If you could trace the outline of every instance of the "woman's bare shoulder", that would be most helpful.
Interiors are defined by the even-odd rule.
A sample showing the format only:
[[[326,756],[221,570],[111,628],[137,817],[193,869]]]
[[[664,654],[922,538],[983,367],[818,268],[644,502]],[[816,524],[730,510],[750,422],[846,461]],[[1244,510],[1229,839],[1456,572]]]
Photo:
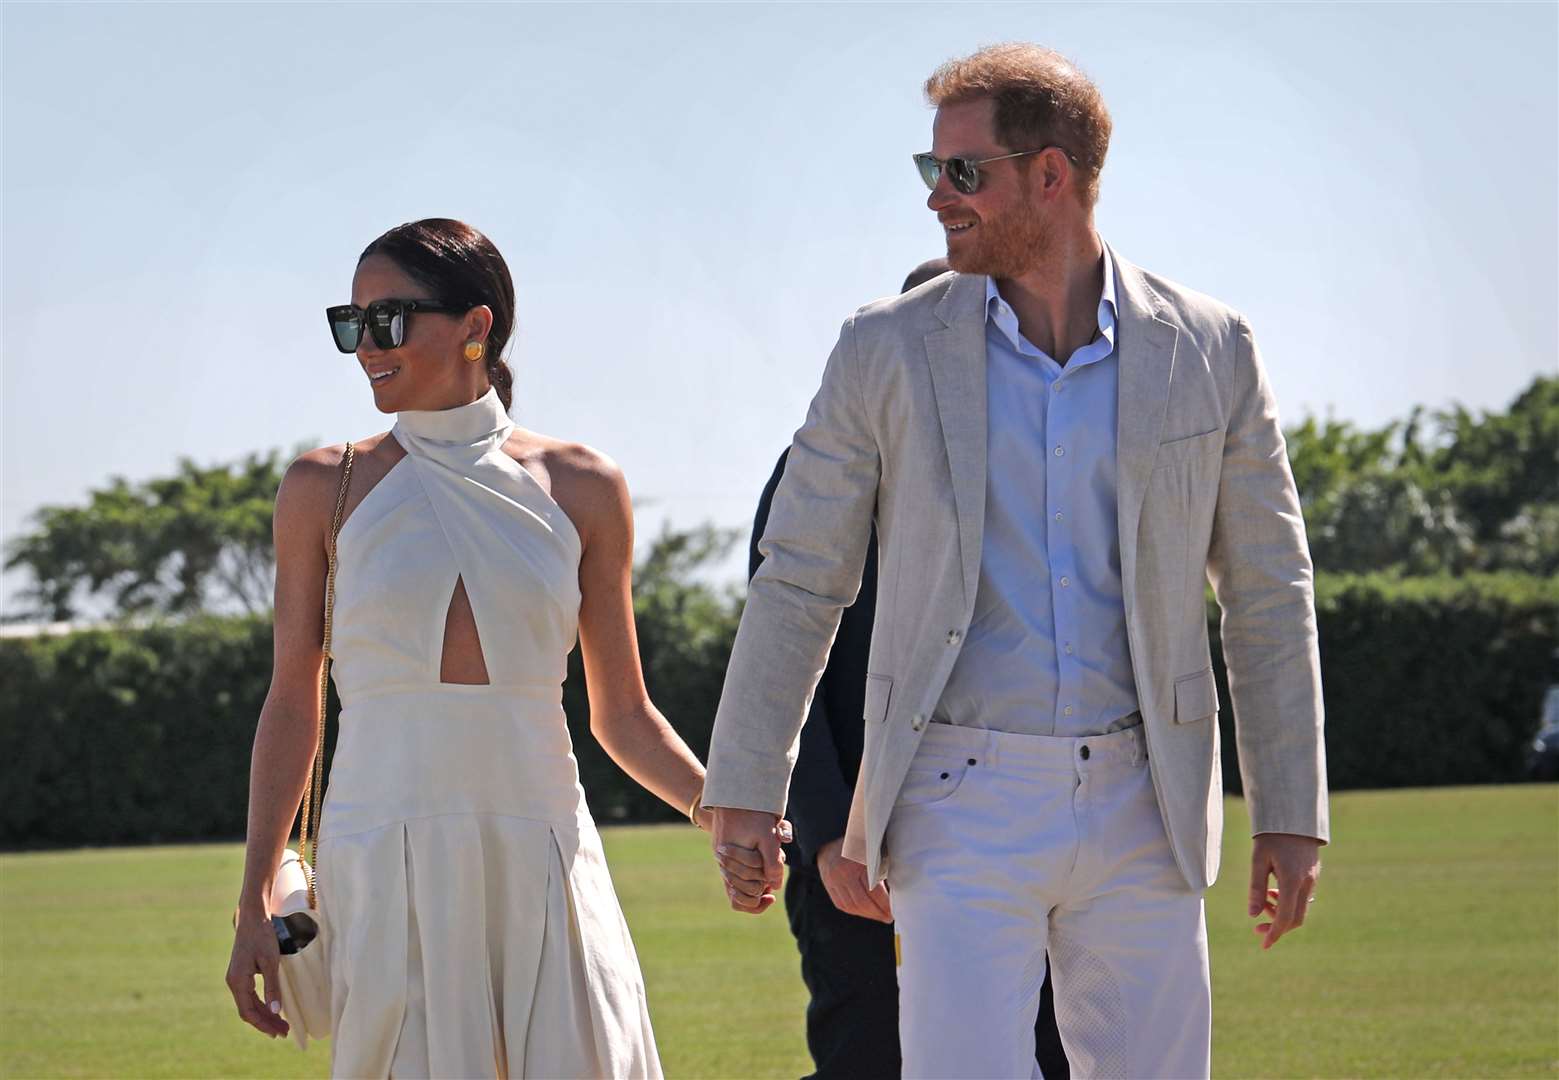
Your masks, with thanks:
[[[631,501],[622,469],[608,454],[586,444],[564,440],[517,428],[504,449],[537,479],[575,524],[582,537],[598,534],[604,529],[618,530],[631,525]]]
[[[277,495],[276,512],[278,525],[284,520],[300,526],[327,524],[333,514],[339,491],[346,444],[335,444],[312,449],[298,455],[285,470]],[[354,495],[364,486],[360,480],[377,481],[405,452],[386,431],[354,443],[354,464],[351,488]]]

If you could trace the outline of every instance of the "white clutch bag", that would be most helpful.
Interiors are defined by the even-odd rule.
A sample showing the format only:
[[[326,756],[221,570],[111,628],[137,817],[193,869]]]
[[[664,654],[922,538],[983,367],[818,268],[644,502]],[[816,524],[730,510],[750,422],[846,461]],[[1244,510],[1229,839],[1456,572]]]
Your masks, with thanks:
[[[271,895],[271,910],[286,926],[291,939],[278,942],[283,949],[279,964],[279,989],[283,1016],[300,1048],[306,1048],[309,1039],[321,1039],[330,1036],[332,1016],[328,958],[328,933],[318,910],[310,905],[307,865],[297,852],[287,849],[277,873]]]

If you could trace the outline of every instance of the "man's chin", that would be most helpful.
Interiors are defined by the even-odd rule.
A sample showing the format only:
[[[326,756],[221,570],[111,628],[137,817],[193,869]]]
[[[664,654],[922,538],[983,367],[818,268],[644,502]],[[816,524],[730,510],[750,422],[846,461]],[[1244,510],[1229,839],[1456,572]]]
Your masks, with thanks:
[[[976,252],[965,252],[956,255],[949,250],[947,261],[951,269],[961,274],[984,275],[1003,280],[1018,278],[1037,269],[1039,265],[1026,260],[995,257],[988,254]]]
[[[986,260],[982,258],[979,252],[966,251],[954,251],[954,245],[950,243],[947,250],[946,260],[950,268],[956,272],[966,274],[982,274],[987,272],[985,268]]]
[[[951,269],[959,273],[974,275],[987,275],[1000,278],[1014,276],[1011,271],[1014,260],[1010,258],[1002,258],[1000,252],[994,252],[985,247],[971,245],[959,247],[955,250],[955,245],[949,243],[946,258]]]

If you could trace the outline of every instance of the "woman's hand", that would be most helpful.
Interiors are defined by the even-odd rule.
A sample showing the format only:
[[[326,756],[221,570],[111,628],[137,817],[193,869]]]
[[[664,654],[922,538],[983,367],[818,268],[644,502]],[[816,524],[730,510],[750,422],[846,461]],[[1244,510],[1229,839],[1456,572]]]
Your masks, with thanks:
[[[730,819],[726,821],[725,835],[714,836],[715,856],[732,909],[759,915],[776,901],[776,893],[783,883],[783,868],[787,858],[780,846],[794,840],[791,822],[782,819],[770,825],[754,846],[747,846],[728,838],[732,834],[740,835],[740,827],[732,828]],[[725,810],[733,819],[742,815],[751,815],[747,820],[773,818],[760,812]]]
[[[273,926],[268,915],[262,912],[246,915],[240,911],[235,923],[235,939],[226,979],[241,1018],[262,1033],[272,1037],[285,1037],[289,1032],[289,1024],[280,1016],[279,969],[280,955]],[[264,1002],[254,993],[254,980],[256,975],[261,976],[264,993]]]

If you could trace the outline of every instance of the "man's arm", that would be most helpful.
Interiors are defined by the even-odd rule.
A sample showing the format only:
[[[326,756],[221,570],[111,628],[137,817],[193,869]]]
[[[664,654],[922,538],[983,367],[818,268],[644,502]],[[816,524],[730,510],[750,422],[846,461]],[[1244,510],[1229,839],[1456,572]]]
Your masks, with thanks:
[[[815,864],[819,848],[844,834],[851,797],[851,787],[843,775],[823,692],[828,682],[838,674],[831,665],[825,669],[801,734],[786,813],[794,828],[796,851],[804,865]],[[756,574],[763,561],[760,543],[766,529],[774,494],[784,473],[789,453],[788,447],[781,455],[760,497],[749,545],[749,579]]]
[[[775,888],[780,881],[778,842],[772,830],[784,806],[798,738],[843,610],[858,594],[880,475],[879,446],[868,419],[853,316],[844,325],[802,429],[797,432],[760,546],[764,561],[751,583],[714,726],[704,803],[716,809],[715,845],[758,847]]]
[[[1207,572],[1222,612],[1222,636],[1244,789],[1256,839],[1248,900],[1250,915],[1270,914],[1274,921],[1258,928],[1268,948],[1285,932],[1300,925],[1319,870],[1318,848],[1329,836],[1320,673],[1312,569],[1298,496],[1290,469],[1274,397],[1249,326],[1241,317],[1236,323],[1236,353],[1231,402]],[[1275,897],[1267,889],[1269,874],[1278,880]]]
[[[840,911],[881,922],[892,922],[891,907],[885,886],[869,887],[863,864],[843,858],[842,851],[853,791],[844,774],[833,722],[862,723],[861,719],[835,718],[827,708],[836,679],[864,682],[867,663],[865,648],[871,626],[857,626],[854,633],[845,632],[855,623],[872,621],[876,604],[861,597],[842,613],[840,627],[802,732],[786,811],[795,826],[795,851],[804,864],[814,866],[832,902]],[[773,495],[784,472],[789,451],[784,451],[760,498],[749,549],[749,579],[763,562],[759,544],[766,528]],[[747,860],[745,851],[720,858],[729,878],[761,878],[762,866]],[[869,566],[873,562],[874,535],[865,558]],[[848,642],[853,652],[841,653],[841,642]]]

